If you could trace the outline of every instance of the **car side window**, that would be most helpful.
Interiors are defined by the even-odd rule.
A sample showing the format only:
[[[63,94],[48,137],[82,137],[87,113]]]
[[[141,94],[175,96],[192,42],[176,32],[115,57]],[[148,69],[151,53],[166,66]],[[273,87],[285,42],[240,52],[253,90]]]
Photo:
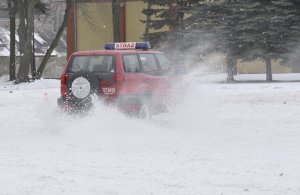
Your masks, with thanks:
[[[156,62],[155,58],[153,54],[139,54],[139,55],[141,62],[144,72],[152,73],[156,73],[159,69],[159,68]]]
[[[140,72],[141,70],[138,58],[139,57],[135,54],[125,54],[127,55],[123,55],[123,63],[125,72]]]
[[[161,54],[157,54],[157,58],[161,67],[161,68],[163,72],[170,70],[172,65],[171,64],[171,63],[165,56]]]

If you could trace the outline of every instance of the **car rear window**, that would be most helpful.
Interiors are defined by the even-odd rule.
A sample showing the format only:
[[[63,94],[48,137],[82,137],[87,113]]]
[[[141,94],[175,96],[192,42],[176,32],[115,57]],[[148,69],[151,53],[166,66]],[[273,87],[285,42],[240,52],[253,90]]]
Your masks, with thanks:
[[[114,60],[114,56],[106,55],[95,55],[93,56],[75,56],[73,59],[71,64],[68,68],[68,72],[70,72],[74,73],[83,71],[86,72],[96,72],[103,73],[114,72],[115,70]]]

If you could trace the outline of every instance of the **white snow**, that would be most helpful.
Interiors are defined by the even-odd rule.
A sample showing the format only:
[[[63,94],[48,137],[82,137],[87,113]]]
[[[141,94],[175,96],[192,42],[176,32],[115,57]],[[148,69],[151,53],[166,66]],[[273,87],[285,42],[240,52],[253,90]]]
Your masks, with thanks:
[[[225,74],[209,75],[194,72],[184,77],[174,90],[176,106],[172,107],[169,113],[158,115],[149,123],[125,117],[113,108],[109,108],[99,103],[96,110],[86,117],[72,117],[59,112],[55,101],[59,96],[59,81],[46,79],[28,84],[14,85],[5,78],[0,78],[0,194],[98,194],[117,195],[167,194],[190,195],[195,194],[240,195],[244,194],[267,195],[300,195],[300,108],[300,82],[246,82],[225,84]],[[300,74],[273,75],[276,80],[300,80]],[[239,75],[236,80],[263,80],[266,75]]]
[[[46,43],[46,41],[40,37],[38,33],[34,33],[34,36],[35,40],[42,44]]]
[[[7,48],[3,47],[4,48],[0,48],[0,56],[9,56],[10,54],[10,52]]]

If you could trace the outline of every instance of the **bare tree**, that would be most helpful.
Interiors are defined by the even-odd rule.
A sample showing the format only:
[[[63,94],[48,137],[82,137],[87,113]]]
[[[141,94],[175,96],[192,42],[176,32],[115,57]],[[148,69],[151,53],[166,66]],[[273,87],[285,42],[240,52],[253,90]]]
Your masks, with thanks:
[[[32,62],[32,60],[31,60],[33,56],[32,49],[33,34],[34,14],[35,4],[36,0],[29,0],[31,1],[23,0],[19,0],[17,5],[19,18],[19,26],[18,30],[20,49],[20,64],[18,72],[17,77],[16,83],[24,82],[28,82],[29,80],[29,69]]]
[[[10,31],[10,54],[9,71],[9,80],[12,81],[16,79],[15,60],[15,19],[16,5],[15,0],[7,0],[8,7],[9,11]]]
[[[59,29],[61,23],[62,23],[65,6],[65,1],[51,0],[47,0],[48,10],[47,14],[42,14],[36,21],[36,25],[43,29],[49,30],[50,31],[57,32]]]
[[[37,76],[36,74],[37,79],[40,79],[42,75],[44,70],[45,70],[46,65],[51,56],[51,54],[55,48],[57,46],[60,39],[62,35],[67,24],[67,19],[69,15],[71,6],[72,0],[66,0],[66,7],[64,17],[60,27],[55,37],[47,51],[37,71]]]

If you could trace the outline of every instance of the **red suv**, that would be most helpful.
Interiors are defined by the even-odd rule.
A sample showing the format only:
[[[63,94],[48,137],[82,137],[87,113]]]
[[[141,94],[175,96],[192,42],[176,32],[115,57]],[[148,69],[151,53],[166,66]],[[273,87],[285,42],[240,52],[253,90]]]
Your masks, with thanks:
[[[73,53],[70,58],[61,77],[61,96],[58,100],[58,105],[65,110],[70,111],[78,111],[89,108],[93,105],[91,96],[95,94],[107,103],[116,105],[119,108],[127,113],[135,114],[140,118],[149,118],[151,114],[163,111],[166,107],[167,93],[171,86],[171,78],[175,75],[174,69],[168,59],[161,52],[150,50],[150,44],[146,42],[132,42],[128,43],[110,43],[105,45],[105,50],[77,52]]]

